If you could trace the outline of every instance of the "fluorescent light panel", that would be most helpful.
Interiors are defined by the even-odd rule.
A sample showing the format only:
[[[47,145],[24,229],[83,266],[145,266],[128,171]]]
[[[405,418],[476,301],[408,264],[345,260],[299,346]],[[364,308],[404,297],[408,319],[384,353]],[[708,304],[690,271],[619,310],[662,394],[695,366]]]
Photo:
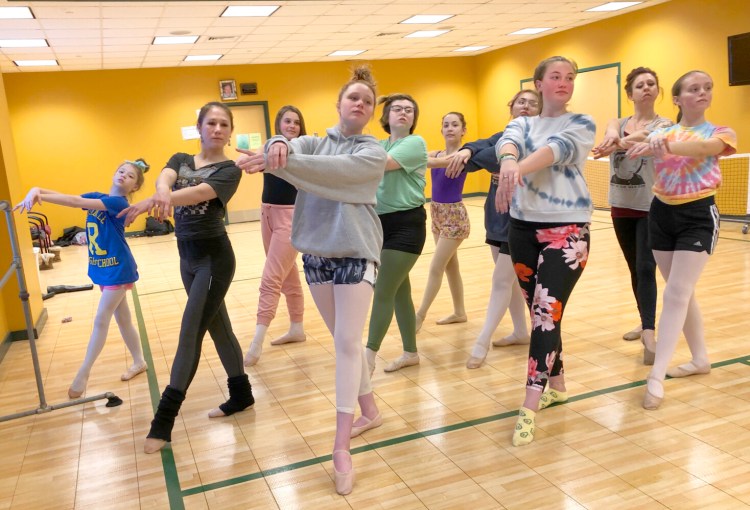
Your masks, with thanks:
[[[532,35],[536,34],[550,30],[552,30],[552,28],[525,28],[527,29],[522,29],[511,33],[507,35]]]
[[[328,55],[329,57],[344,56],[355,56],[363,53],[367,50],[337,50]]]
[[[452,15],[415,15],[405,20],[400,22],[400,24],[432,24],[439,23],[454,16]]]
[[[0,19],[34,19],[33,14],[29,7],[0,7]]]
[[[425,31],[417,31],[405,36],[405,38],[427,38],[436,37],[444,34],[450,31],[448,30],[427,30]]]
[[[197,41],[199,36],[156,36],[151,44],[155,45],[182,44],[192,44]]]
[[[452,51],[456,52],[470,52],[482,50],[487,48],[490,46],[466,46],[468,47],[459,48],[455,50]]]
[[[586,10],[586,12],[608,12],[615,11],[627,8],[642,3],[641,1],[636,1],[634,2],[611,2]]]
[[[57,60],[14,60],[15,65],[19,67],[32,66],[55,66],[59,65]]]
[[[0,48],[20,48],[43,47],[48,47],[49,45],[45,39],[0,39]]]
[[[269,5],[271,6],[228,6],[221,15],[221,17],[267,17],[272,15],[280,6]]]
[[[210,54],[206,55],[190,55],[185,57],[184,61],[215,61],[220,59],[224,55],[218,54]]]

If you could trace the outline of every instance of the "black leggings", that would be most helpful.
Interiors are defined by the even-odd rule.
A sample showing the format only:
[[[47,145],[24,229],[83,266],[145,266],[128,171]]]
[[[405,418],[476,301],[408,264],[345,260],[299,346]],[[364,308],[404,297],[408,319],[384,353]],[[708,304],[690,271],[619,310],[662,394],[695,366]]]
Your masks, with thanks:
[[[233,277],[235,268],[235,257],[229,238],[225,235],[220,237],[195,241],[177,241],[180,255],[180,271],[184,287],[188,295],[188,299],[182,320],[178,346],[171,370],[170,386],[185,394],[196,372],[200,358],[202,342],[206,332],[210,332],[220,359],[228,377],[235,377],[244,374],[243,355],[241,348],[233,331],[224,301]]]
[[[590,239],[588,224],[568,225],[534,223],[511,219],[509,234],[510,255],[522,290],[530,310],[531,326],[527,380],[527,386],[545,389],[548,378],[563,374],[561,324],[565,307],[575,285],[582,273],[588,258]]]
[[[656,270],[656,263],[648,241],[648,217],[634,218],[621,217],[617,218],[613,217],[612,220],[617,239],[630,271],[632,288],[640,315],[642,328],[655,330],[655,317],[657,297],[657,286],[655,274]]]

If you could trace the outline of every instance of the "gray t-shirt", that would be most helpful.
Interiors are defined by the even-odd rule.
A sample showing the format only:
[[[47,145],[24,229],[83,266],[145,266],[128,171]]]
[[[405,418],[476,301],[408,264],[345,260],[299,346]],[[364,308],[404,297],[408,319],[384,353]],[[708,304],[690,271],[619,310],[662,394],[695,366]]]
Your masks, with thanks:
[[[171,157],[165,166],[177,172],[177,178],[173,187],[174,191],[204,183],[209,184],[217,194],[217,198],[192,205],[174,207],[175,229],[175,234],[179,240],[190,240],[207,239],[221,236],[226,232],[224,221],[227,204],[238,188],[242,173],[240,169],[230,160],[218,163],[214,163],[196,170],[194,156],[184,153],[177,153]]]

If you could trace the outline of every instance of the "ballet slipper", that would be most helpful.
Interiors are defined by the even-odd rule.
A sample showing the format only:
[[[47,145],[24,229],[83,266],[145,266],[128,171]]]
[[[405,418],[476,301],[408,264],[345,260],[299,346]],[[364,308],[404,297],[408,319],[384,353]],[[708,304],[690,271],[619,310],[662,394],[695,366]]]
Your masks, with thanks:
[[[444,325],[458,323],[462,323],[467,322],[467,315],[460,315],[452,314],[436,321],[436,324],[440,325]]]
[[[262,350],[262,343],[252,342],[244,358],[244,366],[248,367],[253,366],[257,364],[261,356]]]
[[[549,389],[542,394],[540,398],[539,405],[539,410],[544,409],[554,403],[559,402],[566,402],[568,398],[567,392],[551,389]]]
[[[353,489],[354,477],[354,473],[353,462],[352,466],[348,472],[341,472],[337,471],[334,462],[334,479],[336,491],[339,495],[347,495],[351,493]],[[351,458],[350,452],[346,450],[334,450],[332,457],[338,453],[345,453]]]
[[[420,363],[420,359],[418,353],[411,353],[404,351],[402,355],[398,358],[387,365],[384,369],[385,372],[394,372],[406,367],[416,365]]]
[[[662,381],[655,377],[650,375],[647,379],[646,391],[643,400],[642,407],[647,410],[655,410],[659,408],[663,400],[663,386]],[[662,396],[658,396],[650,391],[648,387],[648,381],[652,381],[659,384],[662,389]]]
[[[711,365],[703,366],[699,366],[690,361],[691,362],[674,367],[668,368],[666,373],[669,377],[676,378],[689,377],[687,376],[702,374],[707,374],[711,372]]]
[[[507,336],[500,339],[495,340],[492,342],[493,346],[497,346],[499,347],[511,345],[525,345],[530,343],[530,336],[527,335],[523,336],[518,336],[514,333]]]
[[[383,422],[381,414],[379,412],[373,419],[369,419],[363,415],[357,420],[365,422],[361,425],[353,425],[350,436],[351,439],[360,435],[368,430],[376,428],[381,426]]]
[[[137,365],[133,365],[125,372],[121,376],[121,381],[128,381],[141,373],[148,371],[148,365],[144,362],[143,364]]]
[[[529,444],[534,440],[535,428],[535,420],[536,412],[533,411],[522,406],[519,411],[519,416],[515,428],[512,440],[513,446],[523,446]]]
[[[301,335],[296,335],[288,333],[280,337],[271,341],[269,345],[276,346],[281,345],[289,343],[300,343],[306,341],[306,336],[304,333]]]
[[[641,338],[642,328],[640,325],[632,330],[624,334],[622,338],[627,341],[632,341],[637,340]]]
[[[655,334],[654,330],[644,330],[641,334],[641,341],[643,345],[644,349],[643,354],[643,364],[647,366],[653,365],[655,360],[655,340],[654,336]]]

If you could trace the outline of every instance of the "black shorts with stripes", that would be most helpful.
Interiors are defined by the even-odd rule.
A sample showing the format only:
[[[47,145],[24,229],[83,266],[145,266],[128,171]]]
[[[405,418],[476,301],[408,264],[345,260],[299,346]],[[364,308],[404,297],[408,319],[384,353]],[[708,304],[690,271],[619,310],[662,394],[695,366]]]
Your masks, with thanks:
[[[662,251],[688,251],[713,253],[718,240],[719,226],[719,213],[713,196],[679,205],[672,205],[666,204],[657,198],[653,199],[649,214],[649,240],[651,249]]]

